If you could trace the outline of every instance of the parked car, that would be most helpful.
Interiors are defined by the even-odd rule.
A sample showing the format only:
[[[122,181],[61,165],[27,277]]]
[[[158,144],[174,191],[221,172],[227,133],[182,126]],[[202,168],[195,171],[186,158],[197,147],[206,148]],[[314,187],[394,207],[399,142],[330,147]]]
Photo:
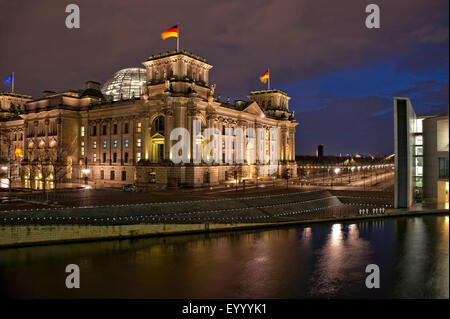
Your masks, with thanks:
[[[135,185],[131,184],[127,184],[123,186],[123,191],[128,192],[135,192],[137,191],[137,187]]]

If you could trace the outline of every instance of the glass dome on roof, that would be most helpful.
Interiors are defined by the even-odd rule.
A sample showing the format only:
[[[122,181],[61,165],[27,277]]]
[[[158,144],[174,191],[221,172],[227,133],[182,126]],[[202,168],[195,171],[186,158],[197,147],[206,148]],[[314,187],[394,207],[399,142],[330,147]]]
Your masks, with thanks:
[[[122,98],[123,100],[130,99],[134,97],[139,98],[142,92],[142,86],[146,81],[146,69],[142,68],[127,68],[118,71],[105,83],[101,90],[105,96],[112,97],[113,101],[117,101]]]

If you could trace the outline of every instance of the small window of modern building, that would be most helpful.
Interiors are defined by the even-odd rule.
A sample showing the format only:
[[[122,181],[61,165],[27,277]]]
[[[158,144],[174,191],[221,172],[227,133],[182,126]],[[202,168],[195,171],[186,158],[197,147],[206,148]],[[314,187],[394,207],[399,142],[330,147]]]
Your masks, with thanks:
[[[102,179],[103,181],[104,177],[104,170],[101,170],[100,173],[100,179]]]
[[[103,163],[107,162],[106,161],[106,153],[103,153]]]
[[[415,138],[415,145],[423,145],[423,136],[421,135],[416,135]]]
[[[446,120],[438,120],[437,123],[437,151],[440,152],[449,152],[449,121],[448,119]]]
[[[449,159],[447,158],[438,158],[439,175],[439,179],[448,179],[449,177]]]
[[[102,127],[102,135],[107,135],[107,127],[108,126],[104,125]]]
[[[117,154],[115,151],[113,154],[113,162],[116,163],[117,161]]]
[[[110,180],[115,180],[115,171],[113,170],[111,171],[110,172]]]
[[[127,163],[128,163],[128,152],[125,152],[124,155],[124,162]]]
[[[117,124],[114,124],[113,127],[113,134],[117,134]]]
[[[122,171],[121,178],[122,181],[126,181],[126,171]]]

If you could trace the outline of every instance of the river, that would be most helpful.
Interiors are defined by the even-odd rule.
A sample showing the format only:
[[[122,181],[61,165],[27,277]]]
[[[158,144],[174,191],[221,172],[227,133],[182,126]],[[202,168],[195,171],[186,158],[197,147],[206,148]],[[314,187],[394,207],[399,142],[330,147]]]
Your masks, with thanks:
[[[441,215],[377,219],[348,223],[320,224],[253,231],[206,234],[137,239],[0,249],[0,293],[3,298],[350,298],[449,298],[449,217]],[[80,289],[67,289],[65,285],[66,276],[65,269],[67,264],[77,264],[80,269]],[[380,289],[368,289],[365,284],[366,276],[365,269],[368,264],[377,264],[380,270]]]

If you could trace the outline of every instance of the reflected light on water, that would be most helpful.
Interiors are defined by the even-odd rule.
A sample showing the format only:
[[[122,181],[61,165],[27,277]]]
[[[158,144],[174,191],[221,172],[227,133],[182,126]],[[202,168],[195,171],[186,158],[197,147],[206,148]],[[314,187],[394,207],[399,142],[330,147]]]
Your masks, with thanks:
[[[312,232],[311,227],[306,227],[305,229],[304,227],[303,234],[303,238],[306,239],[310,239],[312,235]]]
[[[359,238],[359,230],[357,225],[356,224],[352,224],[348,226],[348,234],[349,240],[354,240]]]
[[[319,224],[308,227],[294,227],[256,231],[206,234],[60,245],[26,247],[0,250],[0,289],[5,297],[28,298],[246,298],[399,298],[448,298],[449,290],[448,216],[428,216],[393,218],[337,224]],[[64,275],[64,269],[68,263],[78,264],[83,274],[85,288],[70,292],[65,288],[58,273]],[[368,290],[364,283],[366,278],[365,267],[372,263],[379,265],[382,275],[382,289]]]
[[[342,236],[341,228],[341,224],[335,224],[332,226],[331,239],[331,244],[334,245],[338,245]]]

